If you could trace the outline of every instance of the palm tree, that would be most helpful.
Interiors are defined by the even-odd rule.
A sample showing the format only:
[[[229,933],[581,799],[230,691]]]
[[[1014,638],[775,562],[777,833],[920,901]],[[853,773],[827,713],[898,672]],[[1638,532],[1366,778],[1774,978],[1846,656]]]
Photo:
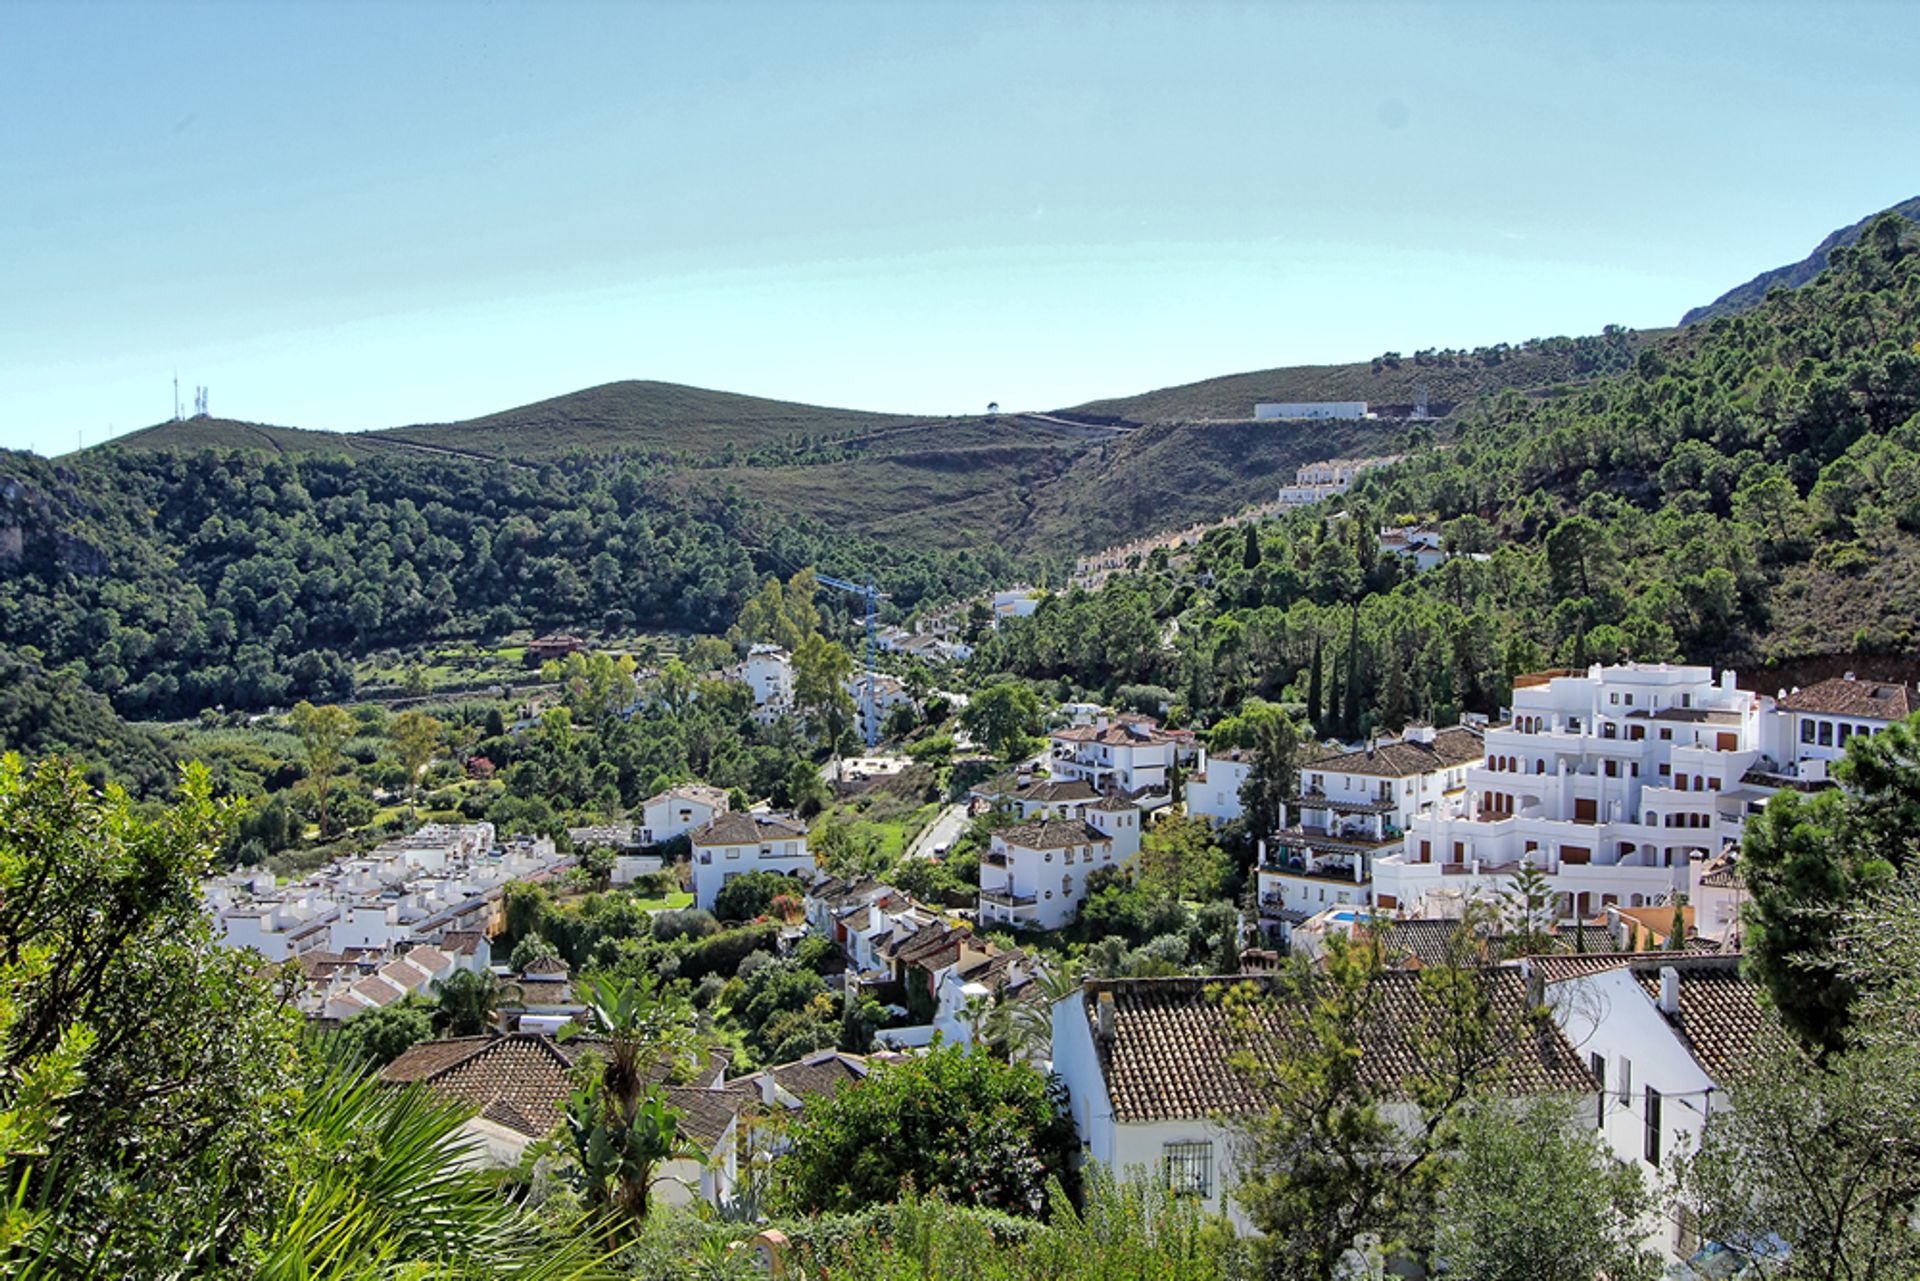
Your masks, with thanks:
[[[1063,959],[1050,968],[1038,968],[1031,986],[1033,993],[1009,1003],[1005,1027],[1005,1041],[1010,1057],[1032,1058],[1045,1056],[1050,1052],[1052,1036],[1052,1010],[1056,1003],[1080,989],[1084,975],[1084,965],[1079,961]]]
[[[433,1019],[435,1031],[443,1036],[472,1036],[485,1034],[496,1026],[496,1013],[501,1007],[518,1003],[521,994],[517,983],[502,984],[490,971],[461,970],[434,985],[438,1000]]]
[[[670,1106],[661,1087],[649,1079],[663,1059],[674,1060],[688,1044],[692,1027],[691,1006],[682,998],[664,995],[648,980],[630,981],[605,974],[586,980],[576,994],[586,1008],[578,1027],[606,1038],[604,1065],[569,1100],[566,1120],[579,1165],[577,1177],[591,1205],[611,1207],[628,1222],[636,1224],[646,1217],[659,1166],[669,1161],[703,1155],[678,1136],[678,1111]]]

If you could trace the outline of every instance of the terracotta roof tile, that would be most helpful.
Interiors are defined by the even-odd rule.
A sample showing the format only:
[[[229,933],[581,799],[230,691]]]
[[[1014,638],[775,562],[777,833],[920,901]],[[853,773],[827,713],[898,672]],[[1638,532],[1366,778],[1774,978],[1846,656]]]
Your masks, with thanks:
[[[1451,768],[1483,758],[1485,753],[1483,736],[1479,731],[1462,726],[1438,732],[1431,743],[1402,741],[1337,753],[1303,763],[1301,769],[1373,777],[1404,778]]]
[[[1693,1056],[1715,1081],[1724,1085],[1754,1069],[1767,1021],[1758,984],[1741,972],[1739,957],[1719,956],[1707,958],[1647,958],[1633,963],[1634,977],[1657,1005],[1660,991],[1660,970],[1671,965],[1679,974],[1679,1015],[1665,1015]]]
[[[1913,688],[1899,683],[1843,678],[1825,680],[1791,693],[1778,701],[1778,710],[1857,717],[1887,721],[1904,719],[1920,707]]]
[[[697,846],[743,845],[769,841],[790,840],[807,836],[807,827],[797,820],[749,813],[728,813],[719,816],[691,833],[691,843]]]
[[[1257,1078],[1230,1062],[1241,1049],[1270,1052],[1273,1046],[1242,1046],[1220,1001],[1234,985],[1270,986],[1272,980],[1257,976],[1093,981],[1082,994],[1117,1122],[1125,1123],[1252,1114],[1267,1105]],[[1520,1026],[1527,1006],[1524,980],[1515,968],[1476,971],[1489,994],[1502,1027],[1514,1032],[1512,1046],[1498,1067],[1504,1088],[1515,1093],[1592,1091],[1594,1082],[1551,1021],[1530,1029]],[[1380,1018],[1363,1033],[1362,1072],[1374,1085],[1393,1090],[1423,1070],[1406,1031],[1424,1018],[1419,975],[1391,970],[1380,977]],[[1114,1000],[1114,1034],[1109,1044],[1098,1035],[1097,1004],[1103,992]],[[1274,1039],[1288,1035],[1288,1024],[1269,1002],[1260,1008],[1261,1027]]]
[[[1010,826],[997,831],[993,834],[1009,846],[1033,850],[1049,850],[1108,843],[1112,838],[1081,820],[1043,820]]]

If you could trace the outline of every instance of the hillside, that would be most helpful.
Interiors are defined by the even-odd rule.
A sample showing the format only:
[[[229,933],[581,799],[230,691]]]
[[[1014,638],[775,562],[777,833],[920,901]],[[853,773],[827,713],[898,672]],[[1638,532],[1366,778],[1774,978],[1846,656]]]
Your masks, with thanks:
[[[535,458],[572,451],[627,454],[673,453],[696,458],[718,457],[730,451],[743,454],[803,438],[837,439],[887,427],[932,421],[911,416],[815,406],[653,381],[623,381],[594,387],[462,422],[402,427],[371,433],[375,438],[512,458]]]
[[[1711,304],[1694,308],[1681,317],[1680,325],[1686,326],[1747,310],[1759,304],[1770,290],[1777,288],[1798,288],[1810,282],[1827,266],[1832,251],[1841,246],[1855,243],[1866,226],[1881,214],[1875,214],[1830,234],[1805,258],[1798,262],[1766,271],[1722,295]],[[1913,221],[1920,221],[1920,195],[1881,211],[1896,214]]]
[[[342,453],[358,457],[391,450],[391,446],[368,434],[328,432],[213,418],[193,418],[162,423],[119,436],[94,448],[110,447],[188,453],[208,449],[222,450],[231,449],[256,450],[286,455]]]
[[[1629,370],[1594,380],[1576,396],[1501,396],[1459,419],[1440,449],[1410,441],[1407,461],[1363,476],[1339,504],[1352,519],[1332,521],[1324,509],[1297,509],[1263,525],[1251,543],[1240,529],[1220,528],[1186,554],[1043,606],[1028,624],[999,632],[977,660],[986,667],[1106,693],[1141,684],[1177,692],[1193,706],[1231,706],[1248,694],[1304,705],[1317,728],[1349,739],[1418,716],[1444,724],[1463,711],[1497,712],[1516,672],[1626,660],[1707,662],[1737,668],[1754,689],[1796,682],[1800,672],[1910,673],[1920,648],[1920,231],[1888,217],[1811,283],[1637,358]],[[1380,527],[1412,515],[1440,528],[1450,551],[1475,553],[1422,573],[1381,548]]]
[[[1389,353],[1370,361],[1336,365],[1287,367],[1218,377],[1134,395],[1089,402],[1061,412],[1069,415],[1137,423],[1250,420],[1257,401],[1366,400],[1375,413],[1402,417],[1412,410],[1421,385],[1427,388],[1430,414],[1443,418],[1479,398],[1510,388],[1532,391],[1575,382],[1625,367],[1642,347],[1673,341],[1672,331],[1626,331],[1610,327],[1606,333],[1593,337],[1539,339],[1470,350],[1432,349],[1407,355]]]
[[[87,688],[69,672],[48,672],[38,661],[23,654],[0,650],[0,752],[20,752],[31,759],[59,752],[140,794],[157,795],[171,787],[178,749],[163,736],[146,727],[129,724],[118,717],[103,696]]]

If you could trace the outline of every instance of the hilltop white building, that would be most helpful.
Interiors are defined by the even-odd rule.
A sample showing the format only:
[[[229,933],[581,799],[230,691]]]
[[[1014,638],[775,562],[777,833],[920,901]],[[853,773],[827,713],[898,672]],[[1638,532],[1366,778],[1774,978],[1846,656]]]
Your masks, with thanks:
[[[1254,405],[1255,420],[1299,420],[1362,419],[1368,416],[1368,401],[1346,401],[1342,402],[1261,402]]]

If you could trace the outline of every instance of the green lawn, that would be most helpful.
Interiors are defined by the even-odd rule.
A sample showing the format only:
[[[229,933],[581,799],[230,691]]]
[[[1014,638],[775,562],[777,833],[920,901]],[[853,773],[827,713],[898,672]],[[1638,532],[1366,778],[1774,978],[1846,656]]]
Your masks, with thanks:
[[[635,899],[636,906],[649,911],[685,909],[692,906],[695,898],[691,892],[678,891],[659,897]]]

